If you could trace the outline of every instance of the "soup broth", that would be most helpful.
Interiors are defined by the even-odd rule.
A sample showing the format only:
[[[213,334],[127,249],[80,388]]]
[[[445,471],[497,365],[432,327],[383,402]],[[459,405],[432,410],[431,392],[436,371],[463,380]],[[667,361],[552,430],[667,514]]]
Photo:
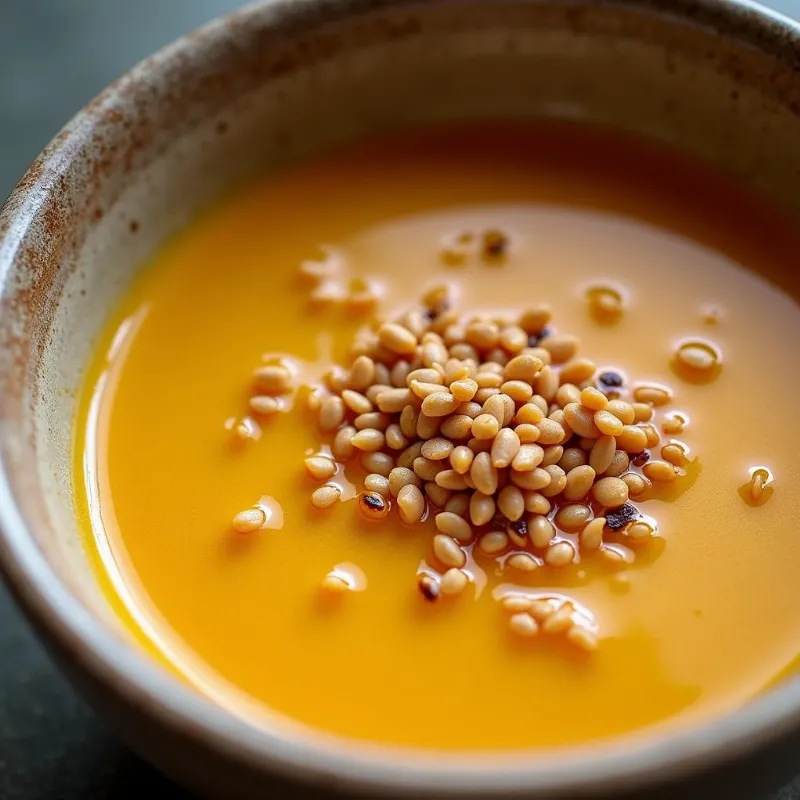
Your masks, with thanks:
[[[785,401],[800,394],[800,376],[788,369],[787,351],[800,334],[800,310],[786,289],[800,243],[795,227],[722,176],[659,147],[600,131],[560,124],[474,123],[401,133],[355,144],[259,180],[222,200],[164,246],[133,283],[99,339],[78,412],[75,465],[78,514],[108,598],[146,649],[199,689],[255,718],[273,711],[313,728],[372,742],[454,750],[512,749],[573,744],[656,726],[686,725],[746,704],[792,664],[800,637],[800,545],[791,511],[800,501],[800,432]],[[261,438],[242,441],[235,431],[247,418],[253,371],[265,354],[292,359],[299,383],[316,379],[333,363],[347,363],[348,346],[368,318],[331,295],[326,302],[297,278],[301,263],[334,262],[343,286],[377,286],[380,313],[387,318],[415,305],[426,289],[446,282],[463,313],[514,314],[541,302],[552,308],[554,330],[580,337],[580,354],[633,379],[668,386],[673,395],[669,410],[687,422],[678,437],[659,430],[662,446],[677,437],[692,456],[678,489],[644,500],[640,509],[658,522],[658,534],[636,548],[634,562],[615,565],[583,556],[566,570],[545,566],[524,577],[500,569],[492,559],[476,558],[469,586],[458,596],[427,602],[415,579],[422,563],[429,563],[435,515],[410,528],[393,512],[378,525],[362,518],[355,498],[365,474],[355,461],[337,474],[343,497],[327,510],[308,502],[317,486],[302,464],[331,438],[321,437],[299,394],[278,413],[257,420]],[[514,637],[497,597],[514,585],[568,599],[591,614],[599,635],[596,649],[587,653],[558,639]],[[690,381],[676,367],[675,354],[689,340],[711,343],[722,367],[711,381]],[[498,231],[509,238],[498,264],[470,250],[453,260],[447,252],[464,232]],[[274,517],[270,526],[247,535],[231,530],[233,515],[260,503]],[[616,291],[622,311],[610,324],[593,316],[591,296],[598,286]],[[325,575],[338,566],[359,588],[334,599],[319,590]],[[768,468],[771,484],[764,502],[745,502],[752,470]]]

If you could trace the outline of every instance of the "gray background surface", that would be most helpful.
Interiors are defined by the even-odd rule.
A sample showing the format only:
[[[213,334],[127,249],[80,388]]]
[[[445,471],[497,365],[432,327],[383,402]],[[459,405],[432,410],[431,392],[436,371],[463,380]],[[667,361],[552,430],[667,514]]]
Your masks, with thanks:
[[[186,31],[241,4],[232,0],[0,0],[0,198],[5,197],[29,164],[69,117],[110,81],[146,55]],[[160,789],[175,798],[189,798],[187,793],[170,783],[127,751],[54,669],[5,592],[0,586],[0,800],[58,800],[139,798]],[[774,0],[769,4],[782,12],[800,18],[800,0]],[[776,795],[772,800],[800,800],[800,779]]]

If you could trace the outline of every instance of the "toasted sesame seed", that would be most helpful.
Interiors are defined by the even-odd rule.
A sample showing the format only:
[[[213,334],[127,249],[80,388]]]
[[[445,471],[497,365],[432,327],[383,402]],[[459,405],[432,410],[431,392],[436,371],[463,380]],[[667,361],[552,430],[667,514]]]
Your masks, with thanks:
[[[422,404],[422,414],[429,417],[440,417],[445,416],[453,412],[460,402],[453,395],[448,392],[435,392],[425,397]]]
[[[417,425],[416,434],[420,439],[427,440],[435,438],[439,435],[442,422],[442,417],[434,416],[427,416],[421,413],[417,420]]]
[[[569,383],[577,385],[582,383],[591,379],[596,372],[597,368],[594,362],[585,358],[580,358],[569,361],[562,367],[560,375],[560,383]]]
[[[311,502],[314,507],[321,509],[325,509],[330,507],[336,503],[340,498],[341,494],[341,488],[333,484],[329,484],[316,489],[311,496]]]
[[[646,432],[640,427],[633,425],[624,425],[621,432],[617,437],[617,445],[620,449],[630,453],[639,453],[647,447],[648,441]]]
[[[485,494],[479,491],[475,491],[471,496],[469,510],[470,518],[473,524],[477,526],[485,525],[493,519],[496,509],[496,502],[492,494]]]
[[[412,444],[399,455],[396,460],[397,466],[412,468],[416,459],[421,455],[422,442],[419,441]]]
[[[651,524],[643,520],[639,520],[630,524],[625,531],[629,539],[636,542],[650,538],[654,535],[655,531]]]
[[[628,454],[621,450],[617,449],[612,459],[612,463],[606,471],[606,477],[618,477],[629,469],[630,461]]]
[[[551,613],[542,624],[542,632],[553,635],[567,632],[574,624],[574,609],[569,602],[565,602],[556,610]]]
[[[250,398],[249,403],[250,410],[254,413],[260,416],[270,416],[276,413],[280,410],[279,404],[273,397],[264,395],[257,395]]]
[[[482,535],[478,541],[478,547],[485,555],[496,555],[505,551],[509,546],[509,538],[507,534],[501,531],[492,531]]]
[[[609,286],[591,287],[587,292],[587,298],[591,315],[598,322],[604,324],[611,324],[618,321],[623,311],[623,298],[619,291]]]
[[[605,477],[597,481],[592,488],[592,493],[596,501],[602,506],[606,508],[617,508],[625,504],[628,499],[628,488],[626,483],[619,478],[615,477]]]
[[[559,386],[559,376],[551,366],[547,365],[542,368],[537,377],[535,383],[536,393],[549,402],[555,399]]]
[[[575,355],[578,345],[578,340],[572,336],[553,335],[548,337],[541,341],[540,346],[546,350],[551,356],[553,364],[562,364],[569,361]]]
[[[276,395],[288,393],[292,389],[293,379],[291,372],[285,367],[280,365],[266,365],[257,368],[254,373],[254,377],[256,384],[261,391],[269,395]]]
[[[596,476],[596,471],[590,466],[584,465],[575,467],[568,472],[566,476],[566,485],[563,493],[564,499],[570,502],[581,500],[588,494],[592,487]]]
[[[369,451],[361,453],[360,462],[365,471],[379,474],[387,477],[395,466],[394,459],[390,454],[378,451]]]
[[[594,412],[594,423],[603,435],[618,436],[623,432],[624,426],[621,420],[608,410],[603,410]]]
[[[592,518],[592,513],[591,508],[587,505],[576,503],[569,503],[571,504],[562,505],[555,514],[554,521],[558,528],[568,533],[576,533],[581,531]]]
[[[664,460],[678,467],[683,466],[687,461],[686,451],[683,446],[675,442],[673,442],[666,445],[661,448],[661,455]]]
[[[676,354],[676,358],[684,368],[702,373],[709,373],[718,365],[720,358],[718,351],[708,343],[699,341],[695,342],[688,342],[681,345]]]
[[[566,433],[562,425],[555,421],[550,419],[542,419],[536,426],[539,431],[539,436],[538,443],[541,445],[555,445],[559,444],[566,439]]]
[[[519,325],[528,335],[540,333],[552,319],[552,313],[549,307],[544,305],[539,305],[526,310],[519,316],[518,323]]]
[[[580,396],[580,403],[587,408],[594,411],[599,411],[604,410],[607,406],[609,401],[605,394],[593,387],[589,386],[582,390]]]
[[[447,468],[446,463],[439,461],[432,461],[421,456],[414,459],[412,466],[413,471],[424,481],[435,481],[438,474]]]
[[[534,400],[521,406],[516,413],[514,421],[517,425],[526,424],[536,425],[541,422],[545,416],[541,408],[537,405]]]
[[[522,424],[518,424],[514,429],[522,445],[536,443],[539,439],[541,434],[539,428],[532,424],[524,423]]]
[[[595,651],[599,643],[597,634],[586,626],[575,624],[566,633],[566,639],[583,650],[589,652]]]
[[[683,433],[686,423],[685,418],[679,414],[674,414],[665,419],[662,426],[663,431],[668,435],[677,435]]]
[[[506,381],[519,381],[528,384],[533,384],[544,365],[541,359],[535,356],[527,354],[523,354],[514,357],[506,364],[503,371],[503,375]]]
[[[479,387],[478,383],[471,378],[467,377],[459,380],[456,380],[449,384],[450,393],[460,402],[470,402],[475,395]]]
[[[367,397],[360,393],[350,389],[346,389],[342,391],[341,397],[345,405],[356,414],[364,414],[373,411],[373,404]]]
[[[466,565],[466,555],[456,540],[450,536],[439,533],[434,536],[433,541],[433,552],[438,561],[447,567],[460,569]]]
[[[570,403],[580,403],[581,399],[581,391],[575,384],[567,383],[560,386],[556,393],[555,402],[562,408]]]
[[[438,486],[454,491],[460,491],[468,488],[467,476],[458,473],[454,470],[450,469],[446,469],[436,474],[435,481]]]
[[[550,543],[556,535],[556,531],[551,521],[546,517],[540,514],[533,514],[528,517],[528,525],[529,537],[534,547],[539,548],[543,548],[548,547]]]
[[[563,567],[573,562],[576,554],[574,546],[569,541],[560,541],[549,545],[544,555],[544,560],[547,565],[557,567]]]
[[[376,492],[384,497],[388,497],[390,492],[389,479],[382,475],[375,473],[369,473],[364,480],[364,489],[371,492]]]
[[[304,462],[306,468],[309,474],[314,480],[321,481],[326,481],[335,475],[337,469],[336,464],[330,457],[323,455],[307,457]]]
[[[606,523],[606,517],[597,517],[586,524],[580,533],[580,547],[582,551],[592,552],[597,550],[601,546],[603,539],[603,533]]]
[[[385,436],[383,432],[375,429],[368,428],[357,432],[351,439],[351,443],[356,449],[368,452],[374,452],[384,447],[385,443]]]
[[[506,559],[505,566],[520,572],[529,573],[535,571],[540,565],[533,556],[527,553],[513,553]]]
[[[513,613],[527,612],[531,608],[532,598],[519,594],[510,594],[503,597],[500,601],[501,607],[506,611]]]
[[[570,403],[563,408],[564,413],[567,423],[573,431],[581,437],[594,438],[599,438],[602,434],[595,422],[595,418],[596,414],[605,414],[609,412],[593,412],[578,403]]]
[[[353,426],[344,426],[337,431],[331,446],[332,454],[337,461],[343,462],[348,460],[353,457],[355,450],[352,444],[352,438],[357,432]]]
[[[439,486],[434,482],[425,482],[423,489],[425,495],[431,504],[438,509],[442,509],[449,501],[453,494],[451,490]]]
[[[538,624],[532,616],[525,612],[512,615],[509,621],[510,630],[516,635],[525,638],[530,638],[535,636],[538,632],[539,628]]]
[[[475,488],[485,494],[490,495],[494,494],[497,489],[498,481],[497,469],[493,465],[489,454],[485,452],[477,454],[474,459],[469,473]]]
[[[443,437],[436,437],[426,441],[422,447],[422,456],[431,460],[443,460],[448,458],[454,449],[452,442],[448,439]]]
[[[422,493],[418,487],[412,483],[408,483],[401,487],[396,496],[397,500],[398,512],[402,522],[409,524],[416,524],[420,522],[425,515],[426,507],[426,502]]]
[[[654,406],[662,406],[670,402],[671,398],[671,392],[665,387],[653,384],[651,385],[643,385],[637,386],[634,390],[634,400],[637,402],[648,403]]]
[[[388,482],[389,490],[392,496],[397,497],[401,489],[405,486],[411,484],[419,488],[423,485],[421,480],[412,469],[398,466],[392,469],[388,476]]]
[[[400,412],[409,404],[411,392],[406,388],[387,388],[376,395],[375,402],[381,412],[391,414]]]
[[[629,472],[620,476],[621,478],[627,485],[629,490],[629,496],[634,498],[638,497],[646,491],[649,487],[650,483],[647,479],[636,473]]]
[[[318,424],[321,431],[332,431],[339,427],[344,419],[345,413],[344,403],[340,397],[330,396],[323,399],[320,408],[319,413]]]
[[[653,460],[645,464],[642,470],[645,476],[650,480],[656,482],[670,482],[675,480],[677,476],[676,467],[672,464],[665,461]]]
[[[452,450],[449,457],[452,468],[458,473],[462,475],[468,473],[472,464],[474,458],[474,454],[470,448],[464,445],[459,445]]]
[[[493,466],[497,468],[501,468],[509,466],[519,451],[521,446],[519,438],[515,431],[509,428],[503,428],[497,434],[494,439],[490,453]]]
[[[470,495],[465,492],[453,494],[444,505],[444,511],[453,513],[467,520],[469,512],[469,507]]]
[[[354,361],[351,367],[350,372],[349,383],[352,388],[360,391],[368,388],[374,382],[375,370],[375,365],[373,359],[366,355],[360,355]]]
[[[497,506],[502,514],[508,519],[512,521],[519,520],[522,516],[525,510],[525,500],[522,492],[516,485],[507,485],[500,490],[497,499]]]
[[[543,455],[541,465],[543,467],[554,465],[559,465],[559,462],[563,459],[564,449],[562,445],[549,445],[543,448]]]
[[[473,536],[472,530],[468,522],[461,516],[449,511],[444,511],[437,514],[434,521],[437,529],[440,533],[455,539],[463,543],[468,543],[472,540]]]
[[[240,512],[233,518],[232,527],[239,533],[251,533],[260,529],[266,523],[266,515],[262,509],[258,508],[252,508]]]
[[[562,468],[554,464],[546,466],[543,468],[546,473],[549,474],[551,479],[549,484],[539,490],[545,497],[553,497],[563,491],[566,485],[566,474]]]
[[[595,441],[589,456],[589,464],[597,475],[601,475],[610,467],[617,449],[617,440],[612,436],[602,436]]]
[[[536,491],[540,491],[550,486],[552,482],[552,477],[544,468],[538,467],[530,471],[518,472],[512,468],[509,474],[512,483],[524,490]]]
[[[468,575],[460,569],[450,568],[443,575],[440,582],[441,593],[445,595],[452,596],[462,593],[467,587],[470,581]]]
[[[523,491],[525,503],[525,510],[536,514],[545,515],[550,512],[552,505],[548,499],[536,491]]]
[[[477,320],[467,325],[465,332],[465,338],[466,342],[479,350],[488,350],[497,346],[499,342],[499,328],[494,322]]]
[[[396,323],[386,322],[378,329],[378,336],[381,344],[393,352],[400,354],[414,354],[418,343],[417,337],[410,331],[406,328]]]

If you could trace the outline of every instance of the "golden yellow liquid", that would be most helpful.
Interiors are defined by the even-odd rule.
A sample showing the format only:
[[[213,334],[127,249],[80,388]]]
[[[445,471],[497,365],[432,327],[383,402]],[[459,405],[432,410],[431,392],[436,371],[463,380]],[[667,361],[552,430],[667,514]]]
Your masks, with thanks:
[[[800,393],[800,376],[789,353],[800,332],[797,303],[758,272],[785,281],[799,247],[792,228],[726,180],[651,146],[571,126],[474,125],[402,134],[350,147],[254,183],[210,210],[163,248],[124,298],[97,346],[77,419],[76,480],[79,516],[109,598],[149,651],[211,696],[257,717],[266,708],[316,729],[374,742],[451,749],[514,749],[594,740],[655,725],[683,725],[742,706],[792,664],[800,637],[800,543],[794,516],[800,497],[800,429],[789,410]],[[552,305],[557,330],[581,336],[580,354],[624,370],[631,379],[668,383],[691,422],[682,437],[696,457],[690,484],[675,502],[648,500],[641,510],[658,519],[661,536],[636,550],[637,561],[621,575],[591,559],[566,572],[540,568],[529,583],[538,590],[565,592],[595,613],[602,635],[598,652],[586,655],[552,640],[514,641],[491,589],[512,579],[487,567],[486,588],[431,604],[422,599],[413,576],[430,547],[431,522],[411,531],[392,516],[379,526],[361,521],[353,501],[319,512],[308,503],[315,484],[304,474],[303,457],[320,446],[314,424],[300,408],[266,421],[262,440],[237,446],[225,421],[246,414],[252,372],[264,353],[287,353],[310,362],[343,354],[359,322],[339,308],[314,313],[295,274],[300,261],[317,256],[320,245],[336,248],[352,275],[375,276],[387,286],[386,312],[416,302],[424,288],[444,280],[458,284],[463,311]],[[503,266],[446,267],[438,257],[442,241],[462,230],[508,229],[513,247]],[[707,386],[684,383],[669,368],[674,349],[686,336],[712,340],[723,353],[723,372]],[[231,517],[268,494],[284,509],[284,529],[243,536],[231,532]],[[617,326],[600,326],[589,316],[585,288],[605,281],[625,288],[628,308]],[[317,590],[325,573],[340,562],[355,562],[367,575],[368,589],[326,604]],[[776,475],[774,494],[757,509],[744,503],[738,491],[754,465],[767,465]],[[719,321],[705,322],[710,307]]]

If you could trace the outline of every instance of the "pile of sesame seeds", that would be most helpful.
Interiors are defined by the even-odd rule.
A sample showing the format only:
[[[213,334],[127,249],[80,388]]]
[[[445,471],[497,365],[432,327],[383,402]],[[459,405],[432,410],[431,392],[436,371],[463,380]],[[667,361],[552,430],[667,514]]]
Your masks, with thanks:
[[[395,318],[366,325],[353,342],[350,365],[329,370],[318,385],[305,387],[305,402],[315,416],[322,448],[305,460],[306,472],[321,485],[311,494],[312,506],[328,510],[342,499],[341,485],[332,479],[356,460],[366,475],[355,503],[364,518],[379,523],[393,513],[406,525],[417,525],[432,517],[434,527],[427,568],[416,577],[423,596],[432,601],[464,592],[475,579],[468,565],[482,559],[494,561],[497,569],[527,578],[538,570],[563,570],[595,557],[612,567],[625,567],[635,559],[635,548],[658,533],[655,521],[642,515],[637,506],[657,485],[673,482],[685,474],[689,450],[677,440],[662,441],[656,422],[677,433],[687,422],[682,415],[664,415],[673,395],[665,385],[630,384],[618,369],[604,369],[579,354],[578,338],[555,331],[549,309],[539,305],[514,316],[462,315],[454,308],[452,289],[442,284],[425,293],[420,305]],[[294,391],[290,368],[275,363],[255,375],[261,398]],[[527,638],[539,630],[543,620],[520,608],[509,620],[509,630]],[[585,626],[570,639],[587,650],[596,646],[597,632]],[[242,515],[250,531],[255,521]]]

